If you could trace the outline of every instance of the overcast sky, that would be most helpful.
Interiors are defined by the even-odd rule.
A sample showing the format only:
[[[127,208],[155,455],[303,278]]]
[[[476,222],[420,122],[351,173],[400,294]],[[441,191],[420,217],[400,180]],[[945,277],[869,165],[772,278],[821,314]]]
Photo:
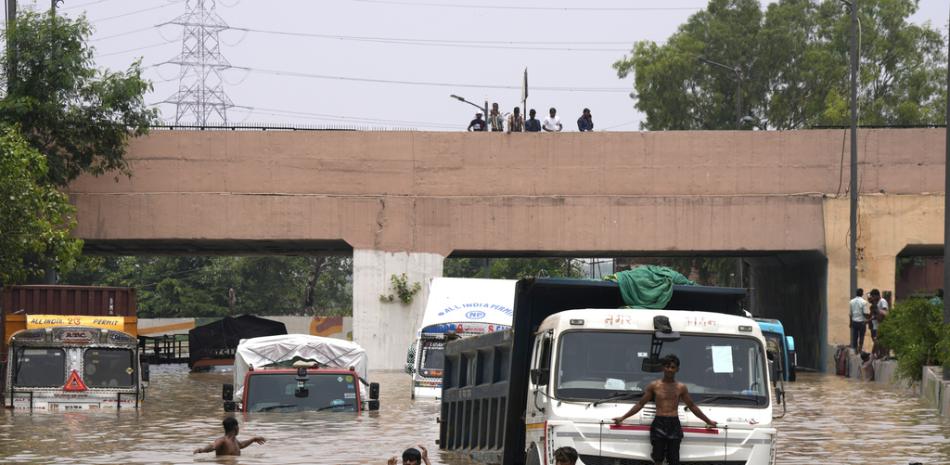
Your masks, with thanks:
[[[464,129],[477,109],[448,97],[454,93],[477,103],[498,102],[505,113],[520,104],[522,72],[528,68],[530,89],[527,107],[537,109],[540,117],[553,105],[569,131],[576,131],[575,121],[584,107],[591,108],[596,130],[636,131],[643,116],[633,108],[631,77],[619,79],[611,66],[639,40],[665,41],[687,17],[707,5],[704,0],[529,0],[520,2],[459,0],[205,0],[232,29],[220,34],[222,55],[236,68],[223,73],[224,90],[236,106],[228,111],[228,124],[276,124],[453,130]],[[65,0],[57,10],[63,15],[85,14],[95,28],[93,40],[99,66],[122,70],[140,56],[154,88],[145,101],[156,104],[172,98],[178,89],[178,65],[162,64],[181,53],[182,26],[166,24],[186,12],[184,0]],[[922,0],[915,22],[931,21],[945,34],[950,0]],[[174,123],[175,105],[160,103],[161,116]],[[20,1],[21,8],[48,6],[50,2]]]

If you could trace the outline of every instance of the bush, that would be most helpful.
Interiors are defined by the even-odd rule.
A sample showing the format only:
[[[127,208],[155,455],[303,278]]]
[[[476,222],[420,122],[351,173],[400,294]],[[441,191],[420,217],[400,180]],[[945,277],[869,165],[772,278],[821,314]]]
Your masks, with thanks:
[[[913,298],[896,304],[881,325],[879,334],[880,342],[895,352],[898,363],[898,375],[904,379],[921,380],[923,366],[941,364],[950,360],[950,326],[943,325],[942,308],[923,299]]]

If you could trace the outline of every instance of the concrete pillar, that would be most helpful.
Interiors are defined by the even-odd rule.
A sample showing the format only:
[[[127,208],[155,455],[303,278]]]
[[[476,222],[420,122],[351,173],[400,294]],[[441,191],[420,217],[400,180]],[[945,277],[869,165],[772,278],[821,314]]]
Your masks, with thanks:
[[[403,370],[408,348],[421,322],[427,298],[428,278],[442,276],[444,256],[431,253],[384,252],[375,250],[355,249],[353,253],[353,339],[368,352],[370,369]],[[406,273],[410,285],[418,282],[422,288],[408,305],[397,300],[393,302],[382,302],[379,296],[392,294],[391,276]]]

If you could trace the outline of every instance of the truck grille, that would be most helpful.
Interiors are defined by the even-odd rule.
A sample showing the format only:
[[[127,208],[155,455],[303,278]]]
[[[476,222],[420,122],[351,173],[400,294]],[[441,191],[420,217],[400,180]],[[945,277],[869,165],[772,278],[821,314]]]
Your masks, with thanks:
[[[654,461],[633,459],[624,459],[608,457],[600,457],[592,455],[580,455],[579,457],[585,465],[653,465]],[[680,461],[684,465],[745,465],[746,461],[712,461],[684,462]]]

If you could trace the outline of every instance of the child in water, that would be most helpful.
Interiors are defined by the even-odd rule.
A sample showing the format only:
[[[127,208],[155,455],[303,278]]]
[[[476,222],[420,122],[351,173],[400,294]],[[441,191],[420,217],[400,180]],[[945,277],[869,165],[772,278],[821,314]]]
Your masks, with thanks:
[[[430,465],[430,463],[426,448],[420,444],[418,447],[420,449],[412,448],[406,449],[402,454],[402,465],[422,465],[423,463],[426,465]],[[397,456],[392,456],[387,463],[389,465],[398,465]]]
[[[224,456],[231,455],[238,456],[242,454],[240,450],[254,443],[262,444],[267,440],[261,437],[256,436],[244,441],[237,440],[239,429],[238,423],[236,419],[232,417],[228,417],[223,420],[223,424],[225,435],[215,440],[211,445],[201,448],[195,449],[194,454],[215,451],[217,456]]]

